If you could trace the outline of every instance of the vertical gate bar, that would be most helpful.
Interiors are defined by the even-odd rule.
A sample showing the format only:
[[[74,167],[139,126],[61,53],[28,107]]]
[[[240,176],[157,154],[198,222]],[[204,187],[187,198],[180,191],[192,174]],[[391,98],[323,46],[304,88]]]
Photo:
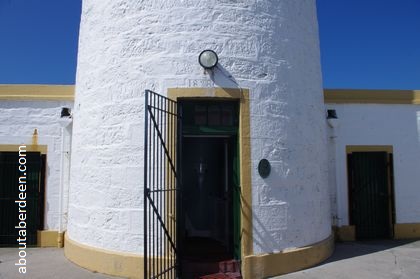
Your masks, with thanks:
[[[149,99],[149,121],[150,129],[149,127],[150,135],[149,133],[150,140],[149,147],[149,163],[150,161],[149,168],[149,179],[148,183],[149,191],[149,225],[148,223],[149,229],[149,255],[150,253],[149,262],[149,275],[148,279],[153,276],[153,211],[151,210],[151,206],[153,191],[152,187],[153,179],[153,148],[154,142],[153,133],[154,129],[151,117],[152,109],[151,107],[153,95],[150,92]]]
[[[153,159],[152,157],[153,165],[153,171],[152,169],[153,175],[153,180],[152,184],[153,190],[153,198],[152,202],[154,203],[156,199],[155,200],[156,194],[155,195],[156,183],[156,127],[154,127],[153,132],[153,137],[154,141],[153,148]],[[153,272],[152,277],[156,274],[157,269],[156,264],[156,227],[157,229],[155,214],[152,215],[153,221],[153,227],[152,231],[153,237]],[[156,97],[154,93],[153,96],[153,102],[152,106],[153,108],[153,112],[152,110],[153,117],[155,117],[155,113]]]
[[[155,190],[156,190],[155,195],[156,199],[155,200],[155,205],[158,211],[159,211],[155,216],[160,213],[160,183],[159,178],[160,168],[160,156],[161,142],[159,145],[157,142],[156,151],[155,163],[156,161],[155,176],[156,177]],[[156,232],[155,230],[156,238],[156,274],[160,274],[160,260],[159,262],[160,254],[159,248],[160,244],[159,242],[160,240],[160,227],[156,221]],[[157,104],[155,104],[155,108],[154,115],[157,127],[157,130],[160,130],[160,121],[159,117],[160,113],[160,110],[156,108],[159,107],[159,95],[155,95]]]
[[[144,193],[144,202],[143,207],[144,213],[143,218],[144,240],[143,238],[144,252],[144,279],[148,279],[148,262],[147,239],[148,241],[147,234],[147,184],[148,156],[147,148],[148,136],[148,108],[147,110],[148,104],[148,92],[146,89],[145,94],[144,109],[145,115],[145,119],[144,124],[145,122],[144,133],[144,175],[143,173],[144,181],[144,185],[143,189]]]
[[[174,217],[172,224],[172,233],[174,236],[174,243],[178,243],[177,242],[176,222],[179,220],[176,211],[175,207],[176,205],[176,197],[177,193],[175,181],[175,175],[172,170],[171,174],[172,176],[171,181],[171,185],[172,189],[176,189],[172,192],[171,203],[171,210]],[[171,128],[172,153],[172,157],[174,160],[176,153],[176,140],[175,133],[177,125],[177,117],[178,116],[173,116],[173,125]],[[171,261],[172,265],[176,265],[176,256],[174,252],[172,250],[173,254]],[[176,104],[172,102],[172,111],[173,111],[175,115],[177,115],[175,108]],[[174,279],[177,275],[177,270],[173,270],[172,276]],[[177,167],[177,162],[175,159],[174,161]]]
[[[159,156],[158,166],[159,170],[158,171],[158,178],[159,184],[158,186],[160,191],[158,193],[159,212],[162,213],[162,180],[161,182],[162,176],[162,160],[163,162],[162,151],[163,147],[161,143],[159,146],[159,153],[158,158]],[[163,229],[162,226],[159,230],[159,258],[158,262],[159,266],[159,274],[163,271],[161,258],[162,256],[162,233]],[[159,96],[158,101],[159,99],[159,106],[160,110],[158,110],[158,126],[162,132],[163,129],[162,116],[162,100],[164,99]],[[161,216],[161,217],[164,221],[163,217],[165,216]]]
[[[163,165],[164,171],[163,175],[164,195],[164,209],[166,228],[169,234],[170,235],[171,235],[169,229],[169,221],[170,221],[168,213],[168,201],[169,191],[167,181],[168,174],[167,171],[167,166],[168,158],[165,157],[164,166]],[[169,121],[168,117],[171,115],[168,112],[169,108],[168,107],[169,103],[166,99],[165,102],[165,112],[163,120],[165,121],[164,134],[165,143],[169,152],[170,149],[168,148],[170,148],[168,144],[168,135]],[[164,247],[163,246],[164,260],[164,269],[166,270],[170,267],[168,261],[167,262],[168,256],[168,252],[167,248],[168,246],[168,242],[167,238],[165,238]]]
[[[170,194],[170,189],[168,186],[168,167],[167,169],[168,162],[168,158],[166,158],[164,165],[164,180],[165,196],[164,194],[165,202],[165,218],[167,226],[167,230],[169,234],[170,235],[171,235],[169,226],[170,222],[170,219],[168,205],[169,200],[168,198]],[[165,101],[165,103],[166,113],[164,118],[166,122],[165,127],[165,140],[167,148],[170,157],[169,135],[168,131],[170,124],[169,101]],[[165,256],[164,265],[165,269],[169,268],[170,266],[168,260],[168,239],[165,238],[164,254]],[[170,275],[170,272],[168,272],[168,275]]]
[[[168,158],[165,157],[164,166],[163,165],[164,171],[163,175],[164,195],[164,209],[166,228],[169,234],[170,235],[171,235],[169,229],[169,221],[170,221],[168,212],[168,200],[169,192],[167,180],[168,174],[168,167],[167,169]],[[169,102],[165,100],[165,107],[164,122],[165,120],[164,137],[165,141],[167,150],[169,152],[168,133],[169,123],[169,119],[167,118],[171,115],[168,112],[168,108]],[[165,270],[170,267],[168,262],[167,260],[168,256],[168,252],[167,248],[168,240],[166,237],[165,239],[163,252],[165,257],[164,262],[164,268]]]
[[[152,274],[152,236],[153,238],[152,231],[152,218],[153,214],[152,210],[149,210],[149,222],[148,226],[149,236],[148,243],[149,241],[149,259],[148,263],[149,267],[149,273],[146,279],[150,278]],[[148,148],[149,152],[147,160],[149,161],[148,179],[149,195],[149,206],[150,208],[151,191],[150,193],[151,186],[152,176],[151,178],[152,170],[152,144],[153,139],[152,137],[147,148]],[[149,112],[149,120],[148,118],[149,124],[149,137],[151,137],[152,133],[152,120],[150,116],[150,110]],[[151,99],[149,97],[149,101],[148,105],[149,107],[151,103]]]
[[[178,243],[176,241],[176,230],[175,232],[177,218],[176,213],[174,209],[174,206],[176,203],[176,188],[173,181],[174,181],[174,174],[172,170],[171,173],[171,189],[175,189],[171,191],[171,213],[173,217],[171,221],[172,231],[172,235],[174,238],[174,243]],[[175,143],[176,145],[176,140],[174,136],[174,131],[176,127],[177,123],[176,124],[177,119],[176,112],[174,108],[175,104],[174,102],[171,102],[171,110],[174,115],[172,115],[172,121],[173,125],[171,125],[171,139],[172,157],[170,158],[175,158],[175,152],[176,148]],[[172,248],[171,247],[171,252],[172,250],[173,254],[171,257],[171,265],[175,265],[175,254]],[[174,278],[177,276],[176,271],[177,270],[172,270],[171,273],[171,277]],[[175,163],[177,167],[177,163],[175,159]]]
[[[155,205],[158,210],[159,210],[159,202],[160,204],[159,197],[159,165],[160,159],[159,155],[160,155],[159,151],[161,147],[161,145],[156,136],[156,140],[155,173]],[[159,249],[159,241],[160,225],[157,217],[158,213],[154,215],[156,224],[155,233],[155,244],[156,248],[155,259],[156,271],[155,276],[159,274],[160,273],[159,256],[160,258]],[[157,127],[156,131],[156,135],[158,132],[160,127],[159,126],[159,111],[157,108],[159,104],[159,95],[155,94],[155,106],[154,115],[156,122]]]
[[[161,150],[162,161],[161,164],[161,190],[162,188],[161,195],[162,204],[161,207],[162,217],[164,221],[165,227],[167,226],[167,219],[165,214],[166,196],[165,185],[164,181],[165,175],[165,167],[164,167],[166,159],[166,155],[164,151],[164,147],[162,147]],[[161,100],[163,110],[161,111],[162,133],[162,137],[165,145],[167,144],[166,141],[165,135],[166,126],[165,122],[166,108],[166,101],[163,97]],[[164,249],[166,244],[164,240],[168,237],[163,237],[165,236],[163,228],[161,230],[162,241],[161,239],[161,253],[162,257],[161,262],[162,270],[166,270],[165,260],[164,262],[165,253]]]
[[[177,142],[178,149],[175,156],[178,168],[177,171],[177,176],[176,174],[175,179],[176,195],[177,193],[175,208],[176,206],[176,215],[179,219],[178,224],[182,221],[183,223],[183,212],[179,209],[182,208],[182,190],[180,187],[182,179],[182,124],[182,120],[183,114],[182,107],[176,105],[177,115],[178,115],[177,120],[177,126],[176,135],[178,139],[178,144]],[[178,267],[177,273],[182,276],[180,268],[180,255],[176,254],[175,257],[176,257],[175,262],[177,269]],[[176,226],[176,239],[177,243],[181,242],[180,226]],[[183,251],[178,250],[182,257]],[[177,247],[181,247],[178,244]]]
[[[173,221],[175,216],[172,208],[173,200],[173,191],[172,193],[173,185],[172,181],[173,177],[173,174],[171,169],[168,174],[170,174],[168,178],[168,185],[171,189],[169,197],[169,204],[168,202],[169,211],[171,215],[169,227],[170,227],[170,233],[172,237],[174,236],[173,229]],[[172,159],[173,157],[173,144],[174,144],[173,140],[172,131],[174,123],[174,117],[172,114],[168,114],[171,120],[169,128],[169,137],[170,155]],[[168,257],[170,266],[172,263],[172,247],[171,247],[168,252]],[[173,104],[174,103],[170,102],[169,103],[170,112],[173,113]],[[170,274],[170,278],[173,278],[174,276],[173,270],[171,268]],[[169,165],[168,168],[169,170]]]
[[[154,225],[154,217],[153,219],[154,214],[151,208],[151,204],[153,201],[153,180],[154,164],[153,160],[154,154],[153,155],[154,141],[155,141],[154,136],[154,129],[153,125],[152,116],[153,93],[151,92],[150,96],[149,105],[150,105],[149,114],[150,118],[149,123],[151,127],[150,130],[150,135],[151,139],[149,149],[150,150],[149,157],[150,162],[149,185],[149,190],[150,188],[149,197],[149,209],[150,213],[149,226],[150,236],[149,234],[150,248],[149,246],[150,253],[150,257],[149,261],[150,265],[149,278],[152,278],[154,270],[154,235],[153,231]]]

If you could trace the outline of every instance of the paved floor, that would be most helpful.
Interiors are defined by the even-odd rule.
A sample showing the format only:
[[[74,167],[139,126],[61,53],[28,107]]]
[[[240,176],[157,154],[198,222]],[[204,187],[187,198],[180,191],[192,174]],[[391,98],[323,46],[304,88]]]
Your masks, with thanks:
[[[335,251],[331,258],[316,267],[285,275],[271,278],[280,279],[398,279],[420,279],[420,241],[367,241],[363,242],[359,242],[337,243]]]
[[[368,241],[366,242],[338,243],[332,257],[325,262],[316,267],[286,275],[272,278],[279,279],[386,279],[420,279],[420,241]],[[22,278],[39,279],[115,279],[119,277],[108,276],[86,270],[77,266],[69,261],[64,257],[62,249],[50,248],[27,248],[27,274],[22,276],[18,272],[18,268],[14,265],[18,257],[17,249],[13,248],[0,248],[0,279],[18,279]]]
[[[27,274],[19,274],[18,268],[15,264],[19,258],[17,248],[0,248],[0,279],[112,279],[116,279],[120,277],[109,276],[89,271],[78,266],[66,259],[63,253],[63,249],[55,248],[30,248],[26,249],[27,253],[26,259],[27,261]]]

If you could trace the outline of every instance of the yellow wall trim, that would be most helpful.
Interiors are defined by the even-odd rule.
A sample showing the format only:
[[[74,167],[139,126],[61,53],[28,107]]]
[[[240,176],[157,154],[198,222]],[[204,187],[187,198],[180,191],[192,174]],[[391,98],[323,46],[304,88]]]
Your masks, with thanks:
[[[175,100],[178,98],[213,98],[238,99],[240,102],[240,121],[239,125],[240,167],[241,203],[241,247],[242,259],[247,256],[253,254],[253,238],[252,215],[252,195],[251,172],[251,157],[250,134],[250,98],[248,89],[228,88],[223,88],[218,87],[214,88],[168,88],[168,98]]]
[[[39,100],[62,101],[68,100],[70,101],[74,100],[75,85],[0,85],[0,100]]]
[[[325,103],[346,104],[358,103],[361,104],[420,104],[420,90],[364,90],[342,89],[324,89],[324,99]]]
[[[37,246],[39,247],[62,247],[62,245],[60,246],[60,241],[63,237],[63,232],[59,233],[58,231],[43,230],[41,231],[37,231]]]
[[[29,152],[39,152],[42,154],[47,154],[47,145],[26,145],[26,151]],[[19,152],[19,146],[21,145],[5,144],[1,145],[0,143],[0,152]]]
[[[400,224],[395,224],[394,227],[394,238],[397,239],[413,239],[420,238],[420,223],[404,223]]]
[[[246,257],[244,260],[246,268],[244,268],[243,273],[245,279],[259,279],[289,273],[313,266],[321,262],[330,257],[334,249],[334,236],[332,233],[327,239],[309,246],[299,248],[289,251],[272,254],[254,255]]]
[[[346,153],[348,154],[354,152],[382,152],[393,153],[393,146],[391,145],[349,145],[347,146],[346,147]]]
[[[70,239],[66,233],[65,238],[64,252],[66,257],[71,261],[80,266],[90,270],[115,276],[118,276],[130,278],[143,279],[143,262],[144,264],[143,256],[131,253],[117,252],[98,248],[82,244]]]

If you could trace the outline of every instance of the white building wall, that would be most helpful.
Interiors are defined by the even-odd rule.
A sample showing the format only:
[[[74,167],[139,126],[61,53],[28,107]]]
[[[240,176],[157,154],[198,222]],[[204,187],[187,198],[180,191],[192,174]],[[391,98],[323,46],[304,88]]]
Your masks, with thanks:
[[[68,235],[73,240],[90,245],[118,251],[142,252],[142,248],[143,118],[143,91],[147,88],[166,95],[167,87],[208,87],[237,87],[249,88],[251,97],[252,195],[255,253],[269,252],[307,245],[325,239],[330,233],[325,120],[320,67],[317,22],[314,0],[281,1],[173,0],[105,0],[101,1],[85,0],[83,4],[80,32],[75,107]],[[212,76],[204,73],[197,60],[199,52],[208,48],[215,50],[219,55],[219,67]],[[272,164],[272,175],[264,180],[257,175],[257,164],[261,158],[268,158]]]
[[[47,164],[46,173],[44,222],[46,230],[59,230],[59,201],[60,177],[61,147],[62,139],[61,126],[59,122],[62,107],[73,107],[73,101],[1,101],[0,103],[0,145],[17,145],[24,144],[31,145],[35,128],[38,131],[38,145],[47,145]]]
[[[393,147],[396,223],[420,223],[420,210],[418,206],[420,202],[420,193],[418,189],[420,178],[420,106],[416,105],[340,104],[327,104],[328,108],[336,109],[339,120],[339,126],[337,130],[337,144],[336,165],[338,181],[337,188],[339,225],[349,225],[348,196],[347,191],[348,187],[347,176],[346,145],[392,145]]]

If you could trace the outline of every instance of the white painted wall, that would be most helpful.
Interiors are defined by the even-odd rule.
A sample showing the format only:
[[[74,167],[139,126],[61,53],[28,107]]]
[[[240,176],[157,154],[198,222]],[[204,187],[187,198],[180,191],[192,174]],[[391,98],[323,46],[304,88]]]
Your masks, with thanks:
[[[420,178],[420,106],[416,105],[342,104],[327,104],[328,108],[336,109],[340,124],[337,130],[337,146],[336,163],[338,183],[337,188],[337,197],[339,225],[349,225],[348,197],[347,193],[348,185],[347,180],[346,145],[392,145],[394,154],[394,178],[396,217],[396,223],[420,223],[420,210],[418,206],[420,202],[420,193],[418,189]]]
[[[47,145],[47,158],[45,208],[45,229],[50,230],[58,230],[59,218],[59,197],[60,175],[61,141],[61,127],[59,123],[60,115],[62,107],[73,107],[73,102],[69,101],[0,101],[0,145],[8,145],[31,144],[34,129],[38,129],[38,145]]]
[[[119,0],[84,0],[80,32],[75,107],[68,235],[73,240],[90,245],[118,251],[142,252],[143,114],[143,89],[150,89],[165,94],[170,87],[208,87],[210,92],[213,87],[243,87],[251,90],[252,192],[255,253],[269,252],[307,245],[325,239],[330,233],[330,218],[328,194],[326,135],[319,55],[318,31],[314,0],[287,0],[271,1],[241,0],[237,1],[219,0]],[[219,55],[220,66],[212,77],[204,73],[197,60],[199,52],[207,48],[215,50]],[[257,174],[257,162],[265,157],[272,161],[272,175],[263,181]]]

